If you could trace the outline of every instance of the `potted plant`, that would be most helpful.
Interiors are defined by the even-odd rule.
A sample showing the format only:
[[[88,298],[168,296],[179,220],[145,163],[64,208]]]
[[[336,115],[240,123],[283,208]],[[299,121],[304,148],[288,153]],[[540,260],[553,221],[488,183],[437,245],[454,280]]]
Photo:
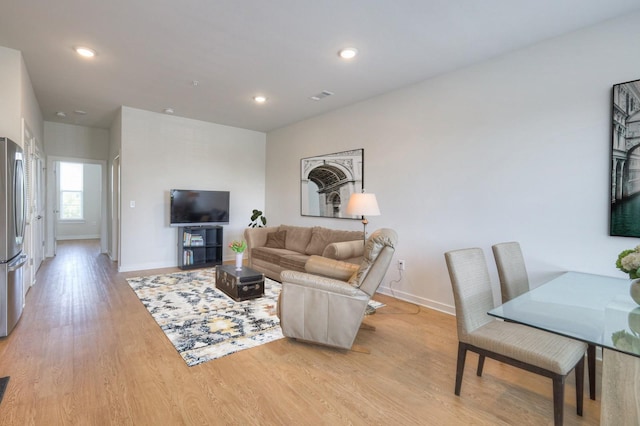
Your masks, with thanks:
[[[245,240],[234,240],[229,244],[229,248],[236,253],[235,266],[237,270],[242,270],[243,262],[243,254],[247,247],[247,244]]]
[[[638,246],[634,249],[628,249],[621,252],[616,261],[616,267],[629,275],[629,278],[633,280],[630,289],[630,295],[636,303],[640,304],[640,246]]]
[[[267,220],[262,211],[255,209],[254,208],[250,219],[251,221],[248,226],[252,228],[259,227],[265,227],[267,223]]]

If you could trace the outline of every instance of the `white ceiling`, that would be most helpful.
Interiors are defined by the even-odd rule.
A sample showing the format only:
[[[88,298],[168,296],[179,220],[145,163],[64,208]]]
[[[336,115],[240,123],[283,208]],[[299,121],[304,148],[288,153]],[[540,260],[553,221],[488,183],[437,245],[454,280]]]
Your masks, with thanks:
[[[639,9],[639,0],[230,0],[5,0],[0,7],[0,45],[22,51],[45,120],[108,128],[119,105],[160,112],[169,106],[175,110],[174,115],[261,131],[267,131],[398,88]],[[338,50],[344,46],[356,46],[361,54],[349,63],[337,57]],[[93,60],[80,59],[71,47],[84,44],[99,52]],[[265,105],[255,105],[251,98],[260,92],[270,98]],[[325,89],[336,94],[319,101],[308,99]],[[68,113],[65,119],[55,116],[56,110]],[[84,117],[74,113],[75,109],[88,112]]]

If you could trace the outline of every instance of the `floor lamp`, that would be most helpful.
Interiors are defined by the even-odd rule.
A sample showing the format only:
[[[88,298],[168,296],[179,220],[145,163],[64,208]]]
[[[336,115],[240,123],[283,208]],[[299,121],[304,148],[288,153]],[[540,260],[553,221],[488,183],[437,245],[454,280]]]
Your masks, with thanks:
[[[366,227],[368,223],[366,216],[377,216],[381,214],[380,212],[375,194],[369,193],[365,193],[363,189],[363,193],[353,193],[350,197],[346,210],[347,215],[361,216],[364,230],[363,240],[366,241]]]

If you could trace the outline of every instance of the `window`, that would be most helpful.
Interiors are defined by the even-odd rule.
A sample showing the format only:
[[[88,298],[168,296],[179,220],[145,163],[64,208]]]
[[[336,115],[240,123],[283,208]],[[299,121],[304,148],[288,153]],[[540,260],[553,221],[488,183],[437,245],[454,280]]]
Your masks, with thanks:
[[[60,220],[84,220],[83,209],[83,164],[79,163],[71,163],[61,162],[59,170],[60,180]]]

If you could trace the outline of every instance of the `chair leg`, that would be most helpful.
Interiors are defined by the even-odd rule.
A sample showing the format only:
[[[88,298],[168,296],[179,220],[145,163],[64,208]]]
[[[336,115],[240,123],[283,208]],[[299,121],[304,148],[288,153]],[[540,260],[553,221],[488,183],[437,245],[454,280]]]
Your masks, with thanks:
[[[582,417],[583,413],[583,405],[584,383],[584,362],[585,364],[584,357],[576,364],[575,369],[576,396],[576,400],[577,414]]]
[[[553,394],[554,416],[554,426],[561,426],[563,423],[564,394],[564,383],[565,377],[558,375],[553,377]]]
[[[466,357],[467,347],[466,343],[459,342],[458,350],[457,365],[456,375],[455,390],[455,395],[459,396],[460,394],[462,380],[463,376]]]
[[[589,382],[590,400],[596,400],[596,349],[595,345],[588,345],[587,356]]]
[[[481,376],[482,375],[485,358],[485,356],[483,355],[479,355],[479,358],[477,368],[477,376]]]

